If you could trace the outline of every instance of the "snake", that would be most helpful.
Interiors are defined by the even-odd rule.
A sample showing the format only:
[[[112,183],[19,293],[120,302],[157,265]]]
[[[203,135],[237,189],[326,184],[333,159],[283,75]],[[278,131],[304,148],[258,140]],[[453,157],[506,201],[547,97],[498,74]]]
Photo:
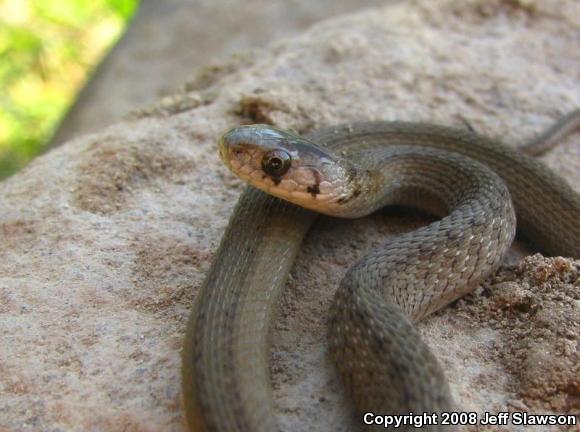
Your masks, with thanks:
[[[347,270],[330,305],[327,346],[341,381],[352,399],[362,429],[362,414],[442,413],[457,408],[441,365],[416,330],[415,323],[469,292],[497,270],[515,235],[516,226],[542,253],[578,258],[580,254],[580,196],[568,183],[531,155],[543,153],[562,137],[580,125],[580,109],[562,118],[535,139],[517,149],[477,133],[471,128],[456,128],[420,122],[372,121],[326,127],[301,135],[264,124],[238,126],[225,133],[218,141],[219,156],[229,169],[250,185],[242,192],[190,315],[182,355],[182,391],[186,420],[191,431],[264,432],[278,431],[269,367],[269,332],[276,313],[276,306],[304,236],[320,213],[331,217],[360,218],[389,205],[416,207],[437,217],[425,227],[389,238],[382,247],[371,251]],[[428,431],[448,430],[441,424],[424,427]]]

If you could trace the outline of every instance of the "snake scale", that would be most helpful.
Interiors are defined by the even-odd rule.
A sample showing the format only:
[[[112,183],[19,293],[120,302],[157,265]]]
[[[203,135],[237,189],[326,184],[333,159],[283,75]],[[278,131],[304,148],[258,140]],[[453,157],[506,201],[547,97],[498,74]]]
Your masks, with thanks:
[[[389,240],[381,249],[370,252],[346,272],[330,309],[328,348],[359,413],[370,411],[381,414],[435,412],[450,410],[455,406],[440,365],[412,324],[470,291],[497,269],[515,234],[515,223],[545,253],[578,258],[580,254],[580,196],[564,181],[536,159],[471,131],[421,123],[385,122],[378,121],[324,128],[302,137],[264,125],[241,126],[228,131],[219,142],[220,155],[229,168],[253,186],[242,193],[190,317],[183,352],[183,394],[188,425],[192,431],[251,432],[278,430],[275,418],[269,368],[268,334],[278,298],[303,238],[318,212],[344,217],[361,217],[389,204],[404,205],[422,209],[441,217],[429,225]],[[530,154],[540,152],[580,123],[580,110],[565,117],[523,149]],[[423,430],[444,430],[436,426]]]

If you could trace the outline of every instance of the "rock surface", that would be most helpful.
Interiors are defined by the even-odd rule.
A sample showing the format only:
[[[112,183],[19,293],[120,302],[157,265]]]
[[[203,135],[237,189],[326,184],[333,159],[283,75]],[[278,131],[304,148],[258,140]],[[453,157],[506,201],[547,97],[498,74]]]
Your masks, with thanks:
[[[242,185],[218,161],[215,142],[221,132],[238,123],[266,122],[304,132],[324,125],[368,119],[426,120],[465,128],[465,122],[478,131],[516,146],[580,104],[580,59],[572,54],[577,48],[579,6],[577,1],[487,0],[446,1],[414,1],[322,22],[301,36],[205,70],[186,86],[187,91],[135,112],[131,119],[100,132],[71,142],[37,160],[0,186],[0,271],[0,431],[184,431],[180,402],[180,354],[185,322]],[[421,324],[421,331],[446,369],[456,398],[465,410],[487,411],[578,412],[578,261],[534,257],[514,268],[505,268],[493,281]],[[359,221],[320,219],[307,239],[294,268],[273,333],[272,372],[282,430],[354,430],[347,402],[325,354],[325,316],[335,286],[351,262],[392,234],[424,224],[426,220],[417,214],[385,211]],[[576,133],[543,159],[580,189],[580,143]],[[520,244],[506,264],[531,251]],[[486,430],[526,430],[516,427]]]
[[[98,67],[53,137],[51,147],[86,133],[97,131],[118,121],[130,110],[174,93],[196,71],[209,64],[239,51],[264,46],[274,40],[296,34],[318,21],[358,9],[385,4],[386,0],[296,0],[274,2],[269,0],[141,0],[139,8],[126,33],[121,40]]]

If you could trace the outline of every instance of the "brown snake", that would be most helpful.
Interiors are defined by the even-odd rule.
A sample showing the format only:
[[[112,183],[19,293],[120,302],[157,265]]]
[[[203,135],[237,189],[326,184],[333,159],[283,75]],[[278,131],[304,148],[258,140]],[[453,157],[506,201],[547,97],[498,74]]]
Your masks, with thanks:
[[[442,217],[429,225],[389,240],[381,249],[371,252],[349,269],[337,292],[331,308],[329,350],[360,414],[369,411],[381,414],[448,411],[454,406],[446,380],[439,364],[411,324],[469,292],[497,269],[515,234],[515,210],[519,228],[547,254],[580,257],[580,196],[564,181],[537,160],[473,132],[420,123],[372,122],[331,127],[317,131],[304,138],[263,125],[242,126],[229,131],[220,141],[220,155],[230,169],[255,186],[283,198],[327,214],[346,217],[360,217],[389,204],[418,207]],[[191,316],[184,345],[182,374],[184,401],[188,423],[192,431],[252,432],[277,430],[268,365],[268,335],[276,304],[304,235],[317,214],[250,187],[245,190],[237,204]],[[568,115],[523,149],[530,153],[537,153],[580,123],[580,110]],[[422,430],[444,430],[435,426]]]

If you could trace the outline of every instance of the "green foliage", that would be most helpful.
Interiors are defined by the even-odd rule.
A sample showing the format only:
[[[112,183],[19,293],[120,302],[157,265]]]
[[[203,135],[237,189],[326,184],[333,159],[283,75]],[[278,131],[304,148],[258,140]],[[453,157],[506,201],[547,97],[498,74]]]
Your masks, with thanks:
[[[39,153],[49,140],[60,120],[70,105],[92,69],[116,40],[137,7],[137,0],[0,0],[0,179],[10,175]]]

